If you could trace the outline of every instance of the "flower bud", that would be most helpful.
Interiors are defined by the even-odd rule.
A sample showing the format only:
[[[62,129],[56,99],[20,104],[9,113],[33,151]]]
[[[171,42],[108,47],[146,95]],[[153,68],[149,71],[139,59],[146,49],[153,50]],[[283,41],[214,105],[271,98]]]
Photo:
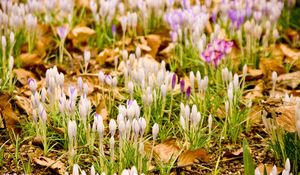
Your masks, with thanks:
[[[116,131],[117,126],[115,120],[113,119],[111,119],[109,123],[109,128],[111,136],[112,137],[113,137]]]
[[[12,46],[15,41],[15,37],[14,32],[10,32],[10,47],[12,47]]]
[[[84,52],[84,61],[86,66],[87,66],[90,60],[91,55],[90,51],[86,50]]]
[[[229,104],[232,104],[233,98],[233,86],[232,82],[230,82],[228,88],[227,93],[229,101]]]
[[[76,137],[77,130],[77,126],[75,121],[73,121],[69,120],[68,123],[68,134],[69,140],[71,140]]]
[[[145,132],[146,126],[146,122],[145,118],[141,117],[140,119],[139,117],[138,123],[139,121],[140,129],[140,134],[142,138]]]
[[[189,85],[186,91],[186,98],[189,99],[191,92],[191,87]]]
[[[135,55],[136,53],[136,58],[140,58],[141,56],[141,50],[139,46],[136,48]]]
[[[73,167],[73,175],[80,175],[79,172],[79,165],[78,164],[74,164]]]
[[[35,94],[37,87],[37,85],[35,79],[31,78],[28,79],[28,84],[29,88],[33,94],[34,92]]]
[[[100,70],[98,74],[98,78],[100,82],[100,83],[104,83],[105,78],[105,74],[101,71]]]
[[[180,83],[180,87],[182,94],[184,92],[185,84],[185,83],[184,79],[181,79]]]
[[[91,175],[96,175],[96,172],[94,166],[92,164],[90,172]]]
[[[163,99],[167,98],[166,97],[167,91],[167,86],[164,84],[162,84],[161,87],[161,94]]]
[[[153,140],[156,140],[159,130],[159,126],[156,122],[153,126],[152,130],[152,134]]]
[[[176,73],[173,73],[172,80],[172,86],[171,84],[173,91],[175,87],[175,86],[177,83],[177,77]]]
[[[5,49],[7,44],[6,41],[6,40],[5,36],[2,36],[2,45],[1,45],[3,50],[4,49]]]
[[[181,114],[180,117],[180,124],[183,130],[185,130],[186,126],[185,124],[185,120],[183,116]]]

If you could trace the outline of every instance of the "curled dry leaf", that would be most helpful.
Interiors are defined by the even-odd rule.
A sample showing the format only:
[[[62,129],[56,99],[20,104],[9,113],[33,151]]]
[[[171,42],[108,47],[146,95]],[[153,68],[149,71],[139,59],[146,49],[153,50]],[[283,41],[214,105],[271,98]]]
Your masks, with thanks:
[[[146,38],[148,46],[152,49],[151,50],[149,53],[153,58],[155,58],[157,53],[158,53],[159,49],[160,46],[162,41],[161,42],[161,37],[159,35],[155,35],[154,34],[150,35],[147,35]]]
[[[293,89],[295,89],[300,83],[300,71],[296,71],[298,72],[289,73],[280,75],[281,76],[278,76],[277,80],[281,85],[285,85],[292,88]]]
[[[66,170],[65,165],[60,161],[56,161],[46,157],[38,157],[40,158],[35,158],[33,159],[35,163],[39,164],[40,165],[48,168],[48,167],[57,172],[58,174],[63,175],[65,174]]]
[[[27,115],[28,115],[32,114],[32,110],[33,112],[30,100],[31,99],[23,96],[16,95],[14,99],[16,100],[16,105],[17,103],[18,107],[25,111]]]
[[[19,58],[20,61],[23,67],[28,67],[40,64],[42,64],[42,61],[41,56],[40,58],[37,54],[23,53],[25,54],[21,54]]]
[[[69,37],[69,38],[73,40],[72,41],[74,45],[78,45],[76,44],[79,43],[83,41],[87,41],[89,38],[95,34],[96,34],[95,30],[92,29],[88,27],[84,26],[76,26],[75,28],[71,30]]]
[[[103,121],[107,121],[108,119],[108,112],[107,107],[105,101],[106,100],[101,100],[97,106],[96,109],[96,113],[101,115],[103,119]]]
[[[258,105],[253,105],[250,110],[248,117],[251,123],[258,124],[262,123],[261,122],[262,116],[261,117],[262,111],[262,107]]]
[[[208,153],[203,149],[198,149],[194,150],[188,150],[182,153],[181,154],[178,159],[178,163],[177,161],[178,166],[185,166],[193,164],[196,160],[200,160],[204,162],[208,163],[210,158],[209,157]]]
[[[21,68],[19,69],[14,69],[14,72],[16,75],[17,80],[23,85],[27,85],[28,84],[28,80],[29,78],[33,78],[36,79],[36,76],[31,72]]]
[[[254,89],[250,90],[249,91],[246,95],[245,97],[246,99],[250,99],[252,100],[258,98],[262,98],[263,96],[264,86],[264,82],[262,80],[258,80],[260,81],[257,81],[255,86]]]
[[[171,138],[159,144],[154,147],[154,152],[157,156],[159,160],[165,163],[167,163],[171,160],[175,160],[180,153],[180,149],[181,150],[178,144],[176,139],[172,138]]]
[[[106,63],[110,63],[114,62],[114,59],[117,55],[118,57],[119,50],[118,48],[114,50],[105,48],[96,58],[96,61],[100,66],[105,64]]]
[[[242,159],[243,153],[243,148],[241,148],[233,152],[229,151],[226,151],[223,156],[228,158],[241,157]]]
[[[0,106],[1,118],[0,125],[4,125],[2,122],[3,121],[5,122],[6,126],[9,130],[12,130],[17,131],[15,126],[18,124],[19,124],[19,119],[14,111],[11,103],[10,102],[11,97],[9,95],[5,94],[0,94]],[[2,127],[4,126],[0,126]]]
[[[288,47],[286,44],[280,44],[280,47],[285,56],[295,59],[298,59],[300,56],[300,52],[298,49],[297,51]]]
[[[282,63],[282,62],[279,61],[274,59],[270,59],[264,58],[265,59],[261,59],[259,66],[259,67],[262,71],[265,76],[267,77],[271,77],[273,71],[276,71],[278,75],[286,73],[286,71]]]
[[[165,58],[170,58],[172,53],[171,53],[174,49],[175,48],[175,44],[173,43],[169,43],[169,45],[161,51],[160,52],[159,54],[163,55]]]
[[[259,79],[263,77],[263,73],[262,70],[258,69],[256,69],[248,68],[248,73],[246,79],[246,80]]]
[[[272,171],[272,169],[274,165],[270,164],[261,164],[263,163],[259,164],[258,168],[261,174],[264,174],[264,170],[266,166],[267,175],[271,175],[270,174]],[[280,174],[283,170],[283,168],[281,167],[277,167],[277,173]]]
[[[296,131],[295,116],[295,105],[290,105],[292,106],[281,106],[275,109],[275,113],[279,116],[276,117],[276,121],[279,126],[285,130],[289,132],[294,132]]]

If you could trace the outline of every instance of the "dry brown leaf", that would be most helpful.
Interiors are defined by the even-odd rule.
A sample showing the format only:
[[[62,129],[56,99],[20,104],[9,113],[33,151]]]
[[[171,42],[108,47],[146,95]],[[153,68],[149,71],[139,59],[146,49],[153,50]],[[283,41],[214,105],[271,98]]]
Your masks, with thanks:
[[[271,175],[270,174],[274,165],[270,164],[261,164],[263,163],[259,164],[258,169],[262,175],[263,173],[264,175],[264,167],[266,167],[267,173],[267,175]],[[277,167],[277,173],[280,174],[283,170],[283,168],[281,167]]]
[[[280,47],[285,56],[292,58],[298,59],[300,56],[300,52],[298,49],[297,51],[288,47],[286,44],[280,44]]]
[[[177,164],[179,165],[177,166],[185,166],[193,164],[196,160],[200,159],[202,161],[207,162],[205,163],[209,162],[209,158],[210,160],[208,153],[203,149],[196,149],[198,150],[194,150],[190,151],[190,150],[184,152],[179,156]]]
[[[225,151],[224,155],[223,156],[227,158],[242,157],[243,155],[243,148],[241,148],[233,152],[229,151]]]
[[[32,110],[33,112],[31,105],[30,98],[29,98],[22,96],[16,95],[14,99],[16,100],[16,104],[17,104],[19,108],[23,109],[26,113],[28,115],[32,114]]]
[[[96,61],[100,66],[103,65],[108,62],[114,62],[114,59],[116,55],[117,57],[119,50],[117,49],[113,50],[105,48],[96,58]]]
[[[153,35],[148,35],[145,37],[147,41],[147,45],[151,48],[151,51],[148,53],[154,58],[155,58],[162,41],[161,40],[160,36],[158,35],[151,34]]]
[[[42,166],[48,167],[57,172],[58,174],[63,175],[65,174],[66,170],[64,163],[63,163],[60,161],[56,161],[46,157],[42,157],[38,158],[34,158],[33,160],[38,164]]]
[[[295,116],[295,105],[291,105],[293,106],[281,106],[274,109],[276,113],[278,116],[276,117],[276,121],[279,126],[285,130],[289,132],[294,132],[296,131]]]
[[[42,62],[41,56],[40,58],[37,54],[23,53],[25,54],[21,54],[19,58],[20,61],[23,67],[29,67],[35,65],[41,64]]]
[[[262,107],[258,105],[253,105],[250,110],[248,117],[251,123],[258,124],[262,123],[261,122],[262,116],[261,117],[262,111]]]
[[[96,34],[95,30],[92,29],[88,27],[84,26],[76,26],[75,28],[71,30],[70,35],[71,39],[80,38],[87,38],[95,34]]]
[[[170,53],[174,50],[175,46],[174,43],[169,43],[169,45],[161,51],[160,52],[159,54],[163,55],[165,58],[170,58],[170,57],[172,53]]]
[[[71,39],[72,39],[73,44],[76,45],[81,42],[84,41],[86,42],[89,38],[95,34],[96,34],[95,30],[92,29],[88,27],[84,26],[76,26],[75,28],[71,30],[70,34],[67,36]]]
[[[254,89],[250,90],[249,91],[245,96],[246,99],[253,99],[251,100],[258,98],[262,98],[263,96],[264,86],[264,82],[261,80],[257,81],[257,82]]]
[[[107,107],[105,101],[106,100],[101,100],[97,106],[96,109],[96,113],[101,115],[103,120],[103,121],[107,121],[108,119],[108,112]]]
[[[17,80],[23,85],[27,85],[28,84],[28,80],[29,78],[33,78],[36,79],[35,75],[31,72],[21,68],[17,69],[14,69],[14,72],[16,75]]]
[[[10,102],[11,97],[9,95],[5,94],[0,94],[0,102],[1,122],[3,125],[2,120],[4,119],[6,126],[9,130],[15,130],[17,128],[15,127],[18,123],[19,125],[19,119],[14,111],[11,103]],[[5,125],[1,126],[2,127]]]
[[[283,74],[286,72],[286,71],[282,63],[277,60],[273,59],[261,59],[259,66],[263,73],[266,77],[271,77],[273,71],[276,71],[278,75]]]
[[[180,152],[180,148],[178,144],[176,139],[172,138],[171,138],[159,144],[154,147],[154,152],[161,161],[167,163],[172,159],[176,159]]]
[[[246,79],[247,80],[257,79],[262,78],[263,74],[262,70],[258,69],[256,69],[248,68],[248,73]]]
[[[296,71],[298,72],[289,73],[280,75],[281,76],[278,76],[277,80],[281,85],[285,85],[292,88],[293,89],[295,89],[300,83],[300,71]]]

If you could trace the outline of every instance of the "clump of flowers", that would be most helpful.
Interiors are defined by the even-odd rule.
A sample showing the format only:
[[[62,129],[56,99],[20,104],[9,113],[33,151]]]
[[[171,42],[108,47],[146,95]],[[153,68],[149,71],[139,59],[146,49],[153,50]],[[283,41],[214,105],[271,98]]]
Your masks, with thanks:
[[[232,51],[233,43],[232,41],[227,41],[223,39],[216,39],[216,40],[208,44],[205,50],[201,54],[204,61],[210,64],[213,63],[215,67],[217,67],[222,59],[223,58]]]

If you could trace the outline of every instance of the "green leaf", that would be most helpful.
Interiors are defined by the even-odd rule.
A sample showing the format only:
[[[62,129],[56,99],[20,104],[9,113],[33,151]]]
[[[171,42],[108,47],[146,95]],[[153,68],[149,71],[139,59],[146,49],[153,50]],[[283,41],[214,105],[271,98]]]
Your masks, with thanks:
[[[254,175],[254,171],[255,171],[253,159],[252,160],[251,154],[249,149],[247,140],[245,138],[243,141],[243,158],[245,170],[245,174],[250,175]]]

